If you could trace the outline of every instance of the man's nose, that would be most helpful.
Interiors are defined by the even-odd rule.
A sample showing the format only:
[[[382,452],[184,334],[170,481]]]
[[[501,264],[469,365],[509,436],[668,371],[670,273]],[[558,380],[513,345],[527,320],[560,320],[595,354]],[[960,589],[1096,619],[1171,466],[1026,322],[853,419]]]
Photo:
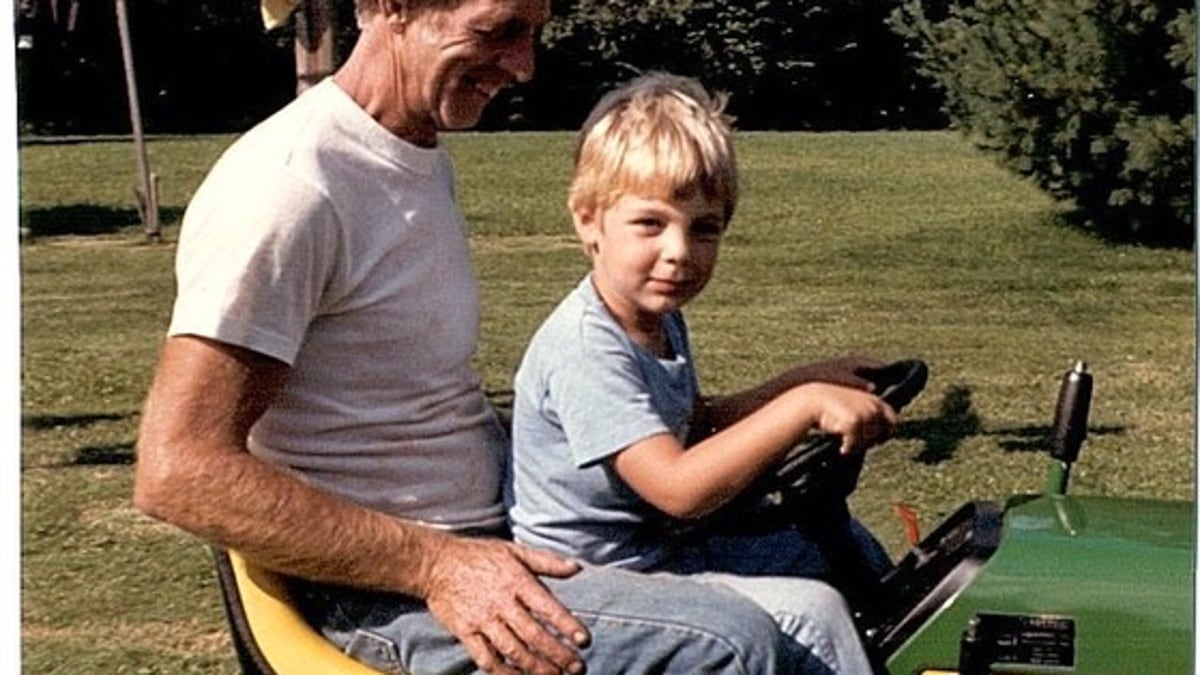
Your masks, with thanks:
[[[526,34],[507,49],[501,56],[499,63],[500,67],[510,74],[517,82],[525,83],[531,80],[534,73],[535,49],[534,45],[535,35],[531,32]]]

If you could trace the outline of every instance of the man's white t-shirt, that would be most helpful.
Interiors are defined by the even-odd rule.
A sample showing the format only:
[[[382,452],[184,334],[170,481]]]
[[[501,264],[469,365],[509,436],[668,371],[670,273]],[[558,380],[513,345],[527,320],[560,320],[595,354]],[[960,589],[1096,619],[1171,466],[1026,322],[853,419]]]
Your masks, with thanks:
[[[183,221],[176,266],[178,293],[168,334],[201,336],[251,349],[290,364],[291,372],[282,394],[250,432],[251,452],[297,472],[310,481],[371,508],[449,529],[488,528],[503,524],[500,483],[507,442],[469,361],[477,345],[479,325],[478,290],[463,220],[455,201],[451,162],[442,148],[426,149],[402,141],[373,120],[331,80],[326,80],[239,139],[222,157],[194,196]]]

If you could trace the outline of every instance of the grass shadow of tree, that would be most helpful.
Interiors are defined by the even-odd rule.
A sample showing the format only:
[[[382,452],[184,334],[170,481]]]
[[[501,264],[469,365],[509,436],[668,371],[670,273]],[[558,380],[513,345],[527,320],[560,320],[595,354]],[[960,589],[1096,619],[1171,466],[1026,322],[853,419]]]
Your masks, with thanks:
[[[74,204],[43,208],[21,209],[21,226],[27,229],[29,236],[91,235],[114,233],[130,227],[141,225],[141,220],[136,208],[120,208],[82,204]],[[176,207],[159,207],[159,223],[177,222],[182,216],[183,209]]]
[[[981,421],[973,406],[971,389],[963,385],[956,384],[949,387],[943,396],[936,416],[926,419],[902,421],[897,431],[896,438],[923,441],[924,447],[913,459],[918,462],[929,465],[938,464],[951,458],[964,439],[980,434],[982,426]]]
[[[98,466],[121,465],[133,465],[135,456],[132,442],[99,446],[86,446],[78,449],[72,464],[76,466]]]
[[[1053,430],[1052,425],[1028,425],[1021,427],[1016,427],[985,432],[981,435],[1001,437],[998,444],[1001,449],[1007,452],[1038,452],[1049,451],[1049,439]],[[1087,431],[1088,436],[1117,435],[1123,435],[1126,430],[1125,426],[1088,426]]]
[[[88,445],[77,448],[71,458],[48,464],[39,464],[42,468],[55,467],[80,466],[132,465],[134,461],[133,442],[100,445]],[[22,416],[21,422],[22,428],[35,431],[44,431],[71,428],[85,429],[99,423],[121,421],[133,417],[134,413],[96,413],[92,414]]]
[[[23,428],[34,430],[43,430],[64,427],[86,427],[99,422],[116,421],[128,418],[131,414],[103,413],[96,414],[60,415],[38,415],[22,416],[21,424]]]
[[[929,465],[935,465],[951,459],[963,441],[974,436],[998,437],[998,447],[1007,452],[1040,452],[1048,450],[1050,435],[1053,429],[1051,425],[1028,425],[1019,427],[984,430],[979,414],[975,411],[970,388],[957,384],[948,388],[941,401],[937,415],[930,418],[900,422],[896,438],[923,441],[924,447],[912,460]],[[1088,426],[1088,435],[1108,435],[1125,433],[1125,426]]]

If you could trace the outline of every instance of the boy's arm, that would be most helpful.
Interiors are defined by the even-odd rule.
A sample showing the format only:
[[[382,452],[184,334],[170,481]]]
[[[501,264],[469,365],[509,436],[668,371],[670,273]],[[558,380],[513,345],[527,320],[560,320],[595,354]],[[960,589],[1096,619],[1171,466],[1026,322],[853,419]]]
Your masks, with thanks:
[[[696,518],[708,514],[736,496],[811,429],[842,436],[844,453],[859,449],[881,441],[892,434],[896,423],[896,415],[889,406],[876,396],[853,388],[815,382],[788,389],[687,450],[671,434],[659,434],[633,444],[615,455],[613,466],[622,479],[643,498],[660,510],[680,519]]]
[[[803,384],[814,382],[834,384],[870,392],[875,386],[861,375],[861,371],[882,367],[884,362],[860,356],[847,356],[804,364],[790,369],[770,380],[750,389],[730,395],[715,397],[701,397],[697,402],[691,421],[688,445],[693,445],[740,420],[787,391]]]

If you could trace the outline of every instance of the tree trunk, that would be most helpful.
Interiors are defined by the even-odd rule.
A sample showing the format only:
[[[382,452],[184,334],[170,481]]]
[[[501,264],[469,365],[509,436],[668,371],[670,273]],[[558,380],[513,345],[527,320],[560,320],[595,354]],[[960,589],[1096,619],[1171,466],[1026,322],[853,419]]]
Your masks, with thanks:
[[[334,72],[335,68],[334,44],[335,24],[336,18],[332,0],[301,0],[295,15],[295,43],[297,95]]]
[[[139,185],[135,190],[138,202],[138,208],[146,238],[153,240],[161,239],[156,176],[150,171],[147,152],[144,139],[128,21],[128,15],[125,0],[115,0],[115,4],[119,36],[123,60],[131,123],[139,176]]]

